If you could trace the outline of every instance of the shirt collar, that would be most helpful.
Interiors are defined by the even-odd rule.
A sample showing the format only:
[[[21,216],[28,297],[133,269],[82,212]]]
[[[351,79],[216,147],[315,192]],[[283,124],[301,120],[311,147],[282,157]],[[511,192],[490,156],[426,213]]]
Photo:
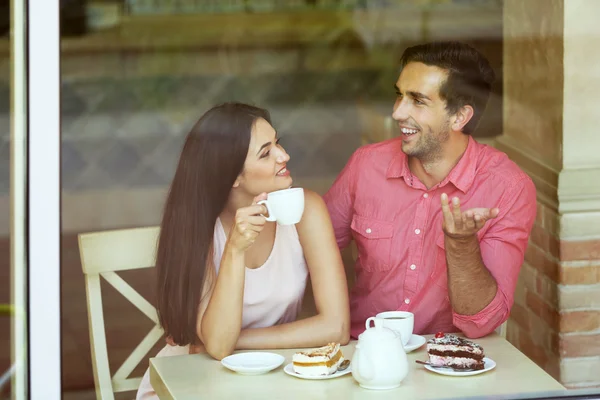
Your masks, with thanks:
[[[404,177],[405,179],[410,177],[411,172],[408,166],[408,158],[399,145],[398,147],[398,151],[389,164],[386,174],[386,178],[397,178]]]
[[[479,145],[470,134],[469,137],[467,148],[458,162],[445,179],[440,183],[440,187],[444,186],[448,181],[452,183],[460,190],[464,193],[466,193],[472,185],[475,177],[478,155],[480,150]]]
[[[440,188],[450,182],[465,194],[472,185],[475,177],[478,154],[480,153],[479,144],[469,135],[467,148],[458,162],[448,175],[439,185]],[[403,178],[408,183],[412,175],[408,165],[408,157],[400,150],[389,164],[386,175],[387,178]]]

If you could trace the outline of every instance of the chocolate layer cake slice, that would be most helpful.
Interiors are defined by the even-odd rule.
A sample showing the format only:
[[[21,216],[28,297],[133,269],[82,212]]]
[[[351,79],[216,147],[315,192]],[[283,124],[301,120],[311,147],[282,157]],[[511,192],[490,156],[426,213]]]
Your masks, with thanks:
[[[483,359],[485,355],[482,347],[478,344],[472,341],[449,334],[438,332],[435,337],[427,341],[427,352],[429,356],[429,362],[432,366],[445,367],[462,370],[479,370],[484,369],[484,363]]]

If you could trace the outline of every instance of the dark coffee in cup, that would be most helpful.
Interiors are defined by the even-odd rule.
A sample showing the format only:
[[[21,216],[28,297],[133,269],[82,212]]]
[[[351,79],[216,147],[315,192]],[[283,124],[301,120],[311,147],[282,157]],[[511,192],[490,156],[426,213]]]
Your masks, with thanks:
[[[412,336],[414,325],[414,314],[410,312],[404,311],[390,311],[386,312],[379,313],[375,316],[384,320],[384,327],[388,328],[400,334],[404,346],[406,346]]]

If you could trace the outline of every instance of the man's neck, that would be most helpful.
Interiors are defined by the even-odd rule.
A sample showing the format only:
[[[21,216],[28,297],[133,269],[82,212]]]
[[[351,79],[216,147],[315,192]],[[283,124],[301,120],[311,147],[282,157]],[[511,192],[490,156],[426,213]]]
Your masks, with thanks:
[[[424,160],[414,157],[409,157],[408,161],[411,172],[429,189],[443,181],[449,174],[459,161],[465,152],[469,142],[469,135],[462,134],[447,144],[442,153],[438,155],[435,159],[429,160]]]

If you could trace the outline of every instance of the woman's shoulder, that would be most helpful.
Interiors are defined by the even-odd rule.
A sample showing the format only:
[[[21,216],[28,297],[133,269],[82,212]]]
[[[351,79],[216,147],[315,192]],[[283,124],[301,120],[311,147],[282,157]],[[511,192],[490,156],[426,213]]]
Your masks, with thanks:
[[[301,220],[298,224],[298,226],[301,230],[303,226],[313,226],[329,222],[329,214],[325,203],[321,195],[314,191],[309,189],[304,189],[305,199],[304,212]]]
[[[327,211],[326,205],[322,196],[316,192],[312,190],[308,189],[304,189],[305,199],[305,212],[311,213],[318,212]]]

